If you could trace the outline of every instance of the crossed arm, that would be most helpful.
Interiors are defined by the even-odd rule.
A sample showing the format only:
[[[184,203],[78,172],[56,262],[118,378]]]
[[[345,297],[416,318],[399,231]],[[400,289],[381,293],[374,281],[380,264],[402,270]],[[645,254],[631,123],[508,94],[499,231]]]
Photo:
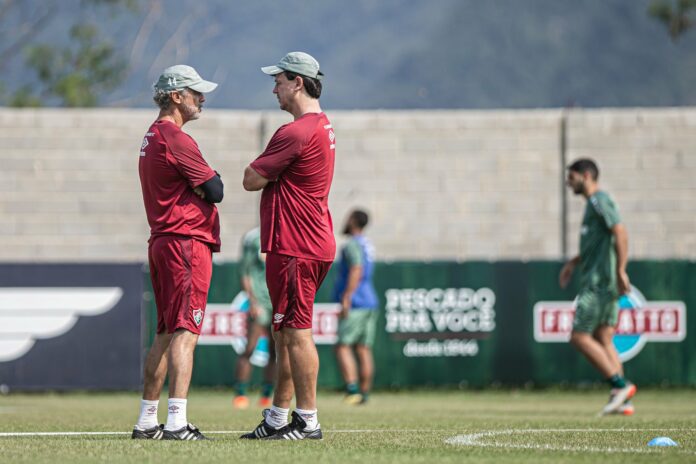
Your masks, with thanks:
[[[224,194],[224,186],[218,173],[212,178],[195,188],[194,191],[199,197],[210,203],[219,203],[222,201]]]
[[[244,171],[243,186],[245,190],[250,191],[257,191],[263,189],[270,181],[270,180],[262,176],[255,170],[251,166],[247,166]]]

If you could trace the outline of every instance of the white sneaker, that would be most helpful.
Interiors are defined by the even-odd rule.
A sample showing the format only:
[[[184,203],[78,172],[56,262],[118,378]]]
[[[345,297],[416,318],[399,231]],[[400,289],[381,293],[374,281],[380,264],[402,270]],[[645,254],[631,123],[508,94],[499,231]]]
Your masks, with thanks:
[[[618,412],[622,405],[633,397],[637,391],[637,387],[633,384],[628,383],[624,388],[612,390],[609,401],[604,407],[600,414],[601,416]]]

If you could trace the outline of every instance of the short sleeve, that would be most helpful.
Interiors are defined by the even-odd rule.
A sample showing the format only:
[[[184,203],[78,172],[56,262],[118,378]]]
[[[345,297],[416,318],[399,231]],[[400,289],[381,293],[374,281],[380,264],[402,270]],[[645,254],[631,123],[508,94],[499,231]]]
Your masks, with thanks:
[[[197,145],[192,138],[183,132],[179,131],[168,135],[167,140],[169,149],[174,159],[174,164],[176,168],[187,181],[193,189],[209,180],[215,175],[215,171],[210,167],[204,159]]]
[[[287,124],[278,129],[270,141],[265,150],[250,166],[262,176],[270,180],[274,180],[300,155],[302,142]]]
[[[592,202],[593,206],[598,214],[603,220],[607,228],[610,229],[621,222],[621,219],[616,205],[608,195],[605,194],[595,195],[595,201]]]
[[[363,260],[362,251],[360,245],[355,240],[351,240],[344,248],[344,257],[346,264],[350,267],[363,265]]]

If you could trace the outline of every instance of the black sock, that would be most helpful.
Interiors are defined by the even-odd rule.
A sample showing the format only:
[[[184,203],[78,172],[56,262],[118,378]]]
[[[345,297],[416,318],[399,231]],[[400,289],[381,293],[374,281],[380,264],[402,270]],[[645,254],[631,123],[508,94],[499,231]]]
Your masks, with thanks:
[[[615,374],[607,379],[607,380],[612,387],[613,388],[624,388],[626,385],[625,381],[623,377],[617,374]]]

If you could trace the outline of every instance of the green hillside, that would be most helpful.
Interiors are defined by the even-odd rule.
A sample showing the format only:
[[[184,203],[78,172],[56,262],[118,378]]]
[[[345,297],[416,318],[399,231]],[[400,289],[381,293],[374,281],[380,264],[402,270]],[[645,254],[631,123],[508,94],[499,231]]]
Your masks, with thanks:
[[[34,40],[58,44],[67,43],[67,29],[77,20],[92,21],[101,28],[103,37],[112,43],[128,65],[125,79],[118,88],[104,92],[99,100],[104,105],[150,107],[150,86],[164,66],[186,62],[222,84],[209,100],[210,108],[273,109],[277,103],[271,94],[271,82],[258,71],[258,67],[276,62],[287,50],[305,50],[317,56],[326,75],[323,106],[336,109],[371,108],[502,108],[578,106],[675,106],[696,104],[696,32],[689,30],[673,44],[664,26],[646,13],[651,0],[482,0],[354,0],[349,2],[334,0],[234,1],[212,0],[138,0],[136,11],[86,8],[83,1],[69,0],[62,2],[29,0],[21,4],[55,8],[55,19],[47,24]],[[36,78],[15,58],[4,70],[5,90],[9,91]],[[59,105],[58,100],[46,99],[44,105]],[[0,15],[0,26],[10,17]]]

